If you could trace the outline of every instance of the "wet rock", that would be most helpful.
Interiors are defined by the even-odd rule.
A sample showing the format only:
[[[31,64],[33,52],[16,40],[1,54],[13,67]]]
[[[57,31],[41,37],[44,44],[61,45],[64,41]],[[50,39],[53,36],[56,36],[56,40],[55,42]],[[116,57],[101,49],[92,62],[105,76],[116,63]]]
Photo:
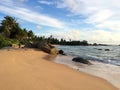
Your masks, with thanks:
[[[98,48],[97,48],[93,48],[97,50],[103,50]]]
[[[63,50],[59,50],[58,53],[62,55],[66,55]]]
[[[97,50],[101,50],[103,49],[99,49]]]
[[[75,57],[77,58],[73,58],[72,61],[77,62],[79,62],[85,64],[92,65],[88,60],[80,57]]]
[[[110,51],[110,49],[105,49],[105,51]]]

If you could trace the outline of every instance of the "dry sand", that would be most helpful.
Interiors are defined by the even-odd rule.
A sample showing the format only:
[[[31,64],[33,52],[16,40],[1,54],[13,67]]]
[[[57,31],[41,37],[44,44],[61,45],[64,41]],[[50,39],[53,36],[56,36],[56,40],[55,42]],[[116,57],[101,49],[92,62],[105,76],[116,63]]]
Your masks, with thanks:
[[[46,57],[49,57],[49,55],[40,51],[35,50],[31,49],[23,50],[25,49],[18,49],[16,50],[12,49],[9,51],[5,49],[6,50],[0,50],[0,90],[118,90],[106,81],[102,79],[96,77],[83,73],[76,70],[71,69],[63,65],[58,64],[46,60]]]

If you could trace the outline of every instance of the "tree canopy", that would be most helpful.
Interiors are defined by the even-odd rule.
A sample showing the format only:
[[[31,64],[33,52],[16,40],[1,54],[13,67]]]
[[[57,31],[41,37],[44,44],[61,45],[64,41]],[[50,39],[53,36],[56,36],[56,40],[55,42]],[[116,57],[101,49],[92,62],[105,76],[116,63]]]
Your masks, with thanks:
[[[25,28],[22,29],[16,19],[10,16],[5,16],[3,20],[1,21],[0,28],[0,48],[2,47],[11,45],[15,43],[18,44],[25,44],[26,42],[30,42],[30,41],[34,42],[43,41],[53,44],[68,45],[81,45],[85,46],[92,45],[91,43],[90,45],[87,40],[79,41],[72,40],[66,41],[65,39],[61,38],[62,39],[54,38],[51,34],[49,37],[41,36],[36,36],[33,32],[32,30],[28,30]],[[97,44],[93,44],[94,45],[99,45]]]
[[[26,28],[22,29],[19,24],[16,20],[16,19],[10,16],[7,16],[5,17],[4,18],[1,22],[0,27],[0,44],[4,42],[4,41],[7,42],[9,42],[9,43],[9,45],[14,43],[15,42],[10,42],[12,40],[12,41],[16,41],[20,44],[21,42],[23,45],[28,38],[31,40],[34,36],[34,34],[31,29],[30,31],[25,29]],[[8,44],[6,45],[6,43],[2,44],[4,45],[0,45],[2,48],[2,46],[7,46]]]

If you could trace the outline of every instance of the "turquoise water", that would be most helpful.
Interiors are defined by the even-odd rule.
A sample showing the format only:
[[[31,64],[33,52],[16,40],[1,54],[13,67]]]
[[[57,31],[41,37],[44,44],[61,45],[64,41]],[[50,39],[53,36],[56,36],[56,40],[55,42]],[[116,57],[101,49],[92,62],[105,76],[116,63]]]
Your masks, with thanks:
[[[92,60],[99,61],[105,63],[107,63],[120,66],[120,46],[56,46],[60,51],[60,49],[64,50],[64,52],[68,55],[74,56],[75,57],[77,56]],[[109,49],[109,51],[104,50],[106,49]]]

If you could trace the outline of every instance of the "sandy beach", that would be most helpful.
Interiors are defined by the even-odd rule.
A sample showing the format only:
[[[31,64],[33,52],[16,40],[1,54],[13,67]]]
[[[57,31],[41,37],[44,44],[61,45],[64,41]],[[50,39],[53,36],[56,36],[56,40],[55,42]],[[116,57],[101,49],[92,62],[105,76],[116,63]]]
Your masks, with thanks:
[[[48,60],[46,59],[51,56],[41,51],[32,49],[12,49],[8,50],[6,49],[2,49],[4,50],[0,50],[0,90],[119,90],[113,86],[105,80],[94,76],[89,75],[67,67],[67,66],[55,63]]]

